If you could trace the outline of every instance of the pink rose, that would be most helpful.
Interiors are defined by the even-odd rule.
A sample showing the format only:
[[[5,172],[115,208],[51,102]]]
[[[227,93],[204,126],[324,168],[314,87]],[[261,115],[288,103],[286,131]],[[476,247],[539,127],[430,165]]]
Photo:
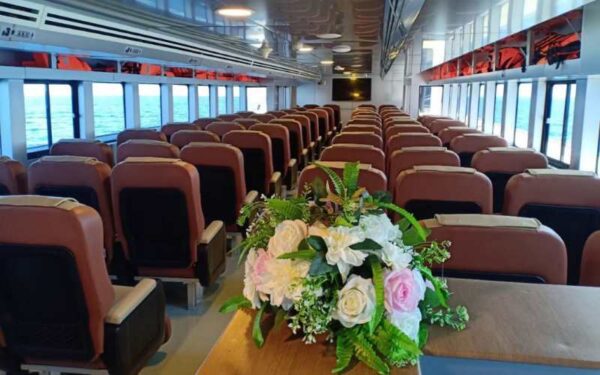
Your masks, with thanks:
[[[256,286],[261,283],[261,277],[265,272],[267,268],[267,263],[273,258],[272,255],[263,249],[256,250],[256,257],[252,268],[250,273],[250,277]]]
[[[419,271],[409,269],[405,268],[400,271],[392,271],[387,273],[384,278],[385,298],[385,306],[389,313],[398,312],[412,312],[418,307],[418,303],[424,298],[425,288],[425,283]]]

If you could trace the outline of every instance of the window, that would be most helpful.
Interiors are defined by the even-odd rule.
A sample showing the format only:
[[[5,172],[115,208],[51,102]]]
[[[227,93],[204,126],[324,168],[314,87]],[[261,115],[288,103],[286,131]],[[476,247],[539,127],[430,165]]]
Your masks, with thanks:
[[[494,106],[493,134],[501,136],[502,135],[503,119],[504,106],[504,102],[505,84],[501,83],[496,84],[496,88]]]
[[[440,64],[444,61],[445,55],[445,40],[424,40],[422,45],[421,64],[421,71],[423,71]]]
[[[78,116],[75,112],[77,107],[74,106],[76,91],[71,84],[26,83],[24,86],[25,108],[25,115],[26,119],[25,124],[27,149],[34,152],[47,149],[54,143],[61,139],[65,139],[74,138],[79,136],[76,123]]]
[[[600,175],[600,131],[599,133],[597,149],[596,164],[596,174]]]
[[[499,36],[504,36],[508,34],[509,30],[509,9],[510,11],[509,2],[507,2],[500,6],[500,13],[499,32]]]
[[[185,15],[185,0],[168,0],[168,7],[169,13],[171,13],[178,16],[184,17]]]
[[[534,25],[536,22],[537,18],[538,0],[528,0],[524,2],[523,17],[523,26],[526,27]]]
[[[448,97],[448,107],[446,110],[446,114],[444,115],[451,116],[453,103],[453,86],[452,84],[448,86],[448,92],[449,90]]]
[[[462,88],[462,84],[458,84],[457,87],[457,97],[456,108],[455,119],[459,119],[460,118],[461,110],[460,112],[461,106],[461,102]]]
[[[467,125],[469,125],[470,115],[471,110],[472,90],[472,84],[469,83],[467,86],[466,101],[466,105],[465,118],[464,120]]]
[[[529,129],[531,108],[532,92],[532,83],[519,83],[518,88],[517,104],[514,134],[514,140],[511,140],[509,135],[507,134],[509,142],[514,142],[515,146],[524,148],[528,147]]]
[[[466,24],[464,30],[464,45],[465,51],[471,51],[473,48],[473,43],[474,31],[473,33],[474,27],[473,22],[469,22],[471,23]]]
[[[117,134],[125,128],[125,115],[124,102],[123,85],[119,83],[92,83],[94,110],[94,116],[95,136],[98,137]]]
[[[486,95],[486,84],[482,82],[479,86],[479,96],[477,114],[477,129],[482,130],[483,132],[484,126],[485,109]]]
[[[548,85],[546,109],[546,121],[542,135],[542,152],[555,161],[558,161],[567,166],[570,164],[575,100],[576,96],[576,84],[573,82],[556,82]]]
[[[211,117],[210,110],[210,90],[209,86],[197,86],[198,106],[199,104],[198,113],[199,117]]]
[[[161,89],[159,84],[139,84],[140,124],[141,128],[148,128],[159,127],[161,124]]]
[[[489,39],[489,16],[487,13],[483,15],[481,20],[482,24],[482,44],[487,44]]]
[[[227,88],[224,86],[218,86],[217,90],[218,108],[218,114],[226,114],[227,112]]]
[[[189,122],[189,108],[188,85],[172,85],[173,105],[173,121],[178,122]]]
[[[247,87],[247,107],[248,111],[251,111],[257,113],[267,113],[267,87]]]
[[[419,105],[419,115],[441,115],[442,111],[443,91],[443,86],[420,86]]]
[[[242,109],[241,105],[240,88],[239,86],[234,86],[233,89],[233,111],[236,112],[241,111]]]

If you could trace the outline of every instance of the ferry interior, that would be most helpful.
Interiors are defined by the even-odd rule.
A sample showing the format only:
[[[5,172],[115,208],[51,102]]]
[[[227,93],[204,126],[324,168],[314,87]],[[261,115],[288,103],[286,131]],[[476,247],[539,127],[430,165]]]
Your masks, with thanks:
[[[386,192],[392,201],[431,227],[432,236],[451,240],[451,259],[433,273],[473,287],[455,293],[472,304],[470,337],[452,340],[452,334],[432,334],[419,365],[405,374],[600,374],[600,136],[600,35],[600,0],[0,0],[0,374],[183,374],[240,375],[269,371],[275,374],[328,374],[319,363],[336,350],[315,349],[314,360],[275,344],[256,352],[249,350],[250,327],[228,342],[237,315],[218,311],[226,300],[243,292],[245,268],[237,250],[249,227],[238,224],[241,207],[267,197],[294,198],[317,177],[327,179],[315,164],[320,162],[341,175],[345,163],[360,162],[360,183],[369,193]],[[476,310],[487,302],[475,295],[485,284],[491,311]],[[359,363],[347,374],[374,374]],[[529,307],[512,307],[513,298]],[[509,316],[513,323],[498,323]]]

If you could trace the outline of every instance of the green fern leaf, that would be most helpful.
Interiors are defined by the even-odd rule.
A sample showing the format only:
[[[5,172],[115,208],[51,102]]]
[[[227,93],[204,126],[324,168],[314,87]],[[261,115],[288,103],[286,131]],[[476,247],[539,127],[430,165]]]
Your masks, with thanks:
[[[346,188],[341,178],[337,174],[337,173],[330,168],[322,164],[318,163],[314,163],[317,167],[324,171],[328,178],[332,181],[336,194],[345,200],[347,196],[346,192]]]
[[[413,215],[404,209],[394,204],[381,202],[377,202],[378,207],[390,210],[398,214],[408,221],[416,231],[420,240],[423,242],[427,239],[428,235],[427,231],[424,229]]]
[[[357,191],[358,187],[358,182],[360,170],[360,165],[357,161],[356,163],[346,163],[344,166],[343,177],[343,181],[345,186],[347,190],[347,196],[349,197],[353,195]]]
[[[364,337],[362,333],[348,335],[353,344],[356,357],[361,361],[381,375],[388,375],[390,371],[389,367],[384,360],[381,359],[375,351],[369,341]]]
[[[384,289],[383,270],[379,259],[375,256],[370,255],[369,259],[373,276],[373,280],[375,291],[375,299],[376,305],[374,314],[368,325],[370,334],[374,333],[381,320],[383,316],[384,310]]]
[[[268,200],[266,204],[268,208],[274,216],[281,220],[302,220],[305,216],[306,211],[305,207],[305,202],[296,200],[287,200],[274,198]]]
[[[339,373],[345,370],[349,365],[354,355],[354,347],[351,341],[348,336],[352,334],[350,330],[342,330],[338,335],[336,344],[336,367],[332,371],[332,373]]]

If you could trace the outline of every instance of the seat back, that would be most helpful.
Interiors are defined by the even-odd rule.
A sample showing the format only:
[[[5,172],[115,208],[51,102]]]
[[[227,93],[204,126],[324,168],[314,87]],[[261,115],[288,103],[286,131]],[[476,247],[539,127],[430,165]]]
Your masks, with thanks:
[[[249,118],[255,112],[249,111],[239,111],[235,113],[240,116],[242,118]]]
[[[460,160],[455,153],[442,147],[407,147],[395,151],[390,155],[388,155],[387,164],[387,174],[389,178],[389,190],[393,192],[395,188],[396,179],[399,174],[404,171],[420,165],[451,166],[457,167],[460,166]]]
[[[337,135],[333,138],[332,144],[358,144],[371,145],[378,148],[382,149],[383,145],[383,141],[381,137],[376,134],[368,132],[354,132],[350,133],[341,133]]]
[[[349,132],[370,132],[376,134],[381,137],[383,136],[381,128],[377,126],[360,124],[354,124],[350,125],[346,125],[346,126],[342,128],[342,132],[348,133]]]
[[[206,126],[205,130],[209,131],[215,134],[221,138],[226,134],[231,131],[236,130],[245,130],[244,126],[236,122],[228,122],[221,121],[217,122],[214,122]]]
[[[370,104],[361,104],[356,108],[363,109],[368,109],[374,111],[378,110],[376,109],[378,108],[374,105]]]
[[[411,169],[403,171],[397,176],[394,193],[395,203],[411,212],[419,219],[427,219],[432,218],[437,214],[452,214],[467,213],[492,214],[492,187],[491,182],[485,175],[470,168],[442,166],[416,166]]]
[[[117,159],[119,163],[129,157],[148,157],[171,158],[179,158],[179,149],[172,144],[160,141],[142,140],[130,140],[118,146],[117,153]]]
[[[171,141],[171,138],[173,134],[179,131],[186,130],[199,130],[203,128],[201,126],[190,123],[168,123],[170,124],[166,124],[161,127],[161,132],[164,133],[168,141]]]
[[[506,185],[504,208],[504,213],[508,215],[535,218],[556,231],[565,242],[568,253],[568,284],[574,284],[578,283],[583,247],[586,240],[594,231],[600,230],[600,178],[591,173],[569,170],[537,169],[531,169],[524,173],[513,176]]]
[[[565,284],[567,277],[567,257],[564,243],[553,230],[534,219],[494,215],[438,215],[433,219],[426,220],[423,225],[431,231],[430,241],[451,241],[450,253],[451,257],[441,266],[436,266],[433,271],[437,273],[443,272],[444,277],[455,277],[505,281],[558,284]]]
[[[293,108],[289,109],[283,109],[282,112],[285,112],[287,114],[293,114],[298,112],[298,110]]]
[[[425,126],[429,128],[431,123],[439,119],[448,119],[453,120],[450,118],[445,116],[441,116],[423,115],[425,116],[420,116],[416,119]]]
[[[508,147],[507,141],[503,138],[498,136],[481,133],[473,133],[469,134],[464,134],[454,138],[450,143],[450,149],[457,153],[461,159],[461,166],[470,167],[473,156],[476,152],[487,149],[491,147]]]
[[[438,133],[438,137],[442,140],[444,147],[448,147],[453,139],[464,134],[481,133],[478,129],[466,127],[467,126],[448,126]]]
[[[114,164],[114,155],[111,147],[104,143],[96,140],[76,139],[70,139],[66,140],[61,140],[55,143],[51,146],[49,154],[52,155],[65,155],[89,157],[96,158],[97,160],[105,163],[112,167]]]
[[[390,155],[395,151],[407,147],[441,147],[442,144],[439,138],[432,134],[428,133],[400,133],[387,139],[386,146],[386,154]]]
[[[286,112],[280,111],[270,111],[266,113],[269,114],[270,114],[278,118],[282,117],[286,115]]]
[[[219,118],[211,117],[205,117],[203,118],[199,118],[194,121],[193,124],[201,129],[205,129],[207,125],[211,124],[211,123],[220,121],[220,119]]]
[[[226,134],[222,142],[230,144],[238,148],[244,156],[244,166],[246,185],[247,190],[255,190],[262,194],[268,194],[270,181],[273,174],[273,167],[271,139],[265,134],[261,132],[247,130],[249,131],[233,131]]]
[[[267,123],[277,117],[271,114],[253,114],[248,117],[258,120],[262,123]]]
[[[244,160],[241,151],[235,147],[228,144],[216,143],[190,143],[181,150],[181,159],[186,162],[192,164],[197,170],[200,178],[201,202],[205,222],[220,220],[224,222],[229,230],[235,230],[237,217],[242,207],[246,193],[246,187],[244,173]]]
[[[108,275],[104,259],[102,229],[102,220],[96,211],[71,199],[63,198],[32,196],[8,196],[0,198],[0,289],[0,324],[6,345],[16,355],[22,358],[49,359],[59,361],[88,361],[100,356],[104,349],[104,319],[112,305],[115,297]]]
[[[395,135],[403,133],[430,133],[428,129],[423,126],[419,125],[395,125],[388,127],[385,131],[385,138],[388,139]]]
[[[371,145],[345,144],[335,144],[322,150],[320,161],[343,162],[359,162],[363,164],[371,165],[372,167],[385,172],[385,155],[381,149]]]
[[[303,106],[306,109],[312,109],[317,108],[320,106],[317,104],[307,104]]]
[[[42,196],[74,198],[77,202],[93,208],[100,214],[103,223],[104,245],[106,252],[107,264],[112,260],[115,235],[112,210],[110,184],[111,169],[108,165],[93,158],[74,156],[46,156],[31,164],[28,172],[29,188],[29,193]]]
[[[272,123],[268,124],[261,124],[253,125],[249,130],[261,132],[269,136],[271,141],[273,165],[274,171],[279,172],[285,177],[288,171],[288,166],[291,158],[290,147],[290,135],[288,130],[285,126]]]
[[[334,117],[335,127],[337,128],[340,126],[341,122],[341,109],[339,105],[335,104],[327,104],[323,106],[325,107],[332,108],[334,112]]]
[[[597,231],[590,235],[585,244],[583,253],[580,276],[579,285],[583,285],[600,287],[600,272],[597,271],[600,269],[600,231]]]
[[[149,129],[127,129],[117,134],[117,146],[129,140],[134,140],[132,139],[141,140],[146,140],[167,141],[167,138],[164,133],[155,130]]]
[[[386,175],[380,170],[365,164],[360,165],[359,181],[358,185],[365,188],[368,192],[372,194],[376,192],[385,191],[387,183]],[[314,164],[303,169],[299,176],[298,185],[298,192],[302,192],[305,187],[317,179],[319,179],[329,184],[332,189],[333,189],[332,183],[324,172]],[[343,162],[326,162],[319,162],[335,171],[338,175],[342,176],[345,163]]]
[[[335,120],[335,113],[334,109],[326,106],[319,107],[319,109],[327,111],[328,119],[328,129],[331,131],[335,132],[337,128],[337,126]]]
[[[283,125],[285,120],[292,120],[297,122],[301,125],[302,137],[304,147],[309,147],[312,141],[316,141],[316,138],[312,132],[311,122],[309,117],[303,114],[289,114],[279,119],[271,121]]]
[[[270,124],[275,124],[283,126],[288,130],[290,149],[290,157],[297,159],[298,162],[301,162],[303,157],[303,151],[305,147],[311,143],[309,142],[305,144],[304,135],[310,136],[310,128],[308,127],[306,128],[301,125],[299,121],[290,119],[285,117],[273,120],[271,120]],[[304,120],[308,120],[305,116]]]
[[[222,114],[217,116],[220,122],[221,121],[227,122],[236,121],[241,116],[238,114]]]
[[[475,154],[472,160],[472,167],[485,174],[492,181],[494,192],[494,212],[502,212],[504,201],[505,188],[508,181],[513,175],[525,172],[528,169],[548,168],[548,162],[546,156],[532,149],[510,148],[491,148],[489,149],[480,151]]]
[[[209,131],[203,130],[182,130],[173,134],[171,138],[171,143],[180,149],[192,142],[220,142],[220,139],[218,135]]]
[[[381,122],[379,119],[362,117],[359,117],[355,118],[351,119],[353,120],[348,121],[346,125],[369,125],[381,128]]]
[[[456,120],[446,119],[439,119],[430,123],[429,128],[432,133],[437,135],[438,134],[445,129],[451,127],[464,127],[466,128],[467,126],[464,122]]]
[[[238,118],[234,121],[237,123],[243,126],[244,126],[245,129],[248,129],[249,127],[258,123],[260,123],[260,121],[256,119],[250,118]]]
[[[312,112],[311,112],[307,111],[300,112],[298,113],[309,118],[311,126],[311,131],[312,139],[313,141],[317,141],[319,137],[323,137],[325,135],[320,133],[319,126],[319,118],[317,114]]]
[[[25,194],[27,191],[27,170],[21,163],[5,156],[0,156],[0,196],[7,195],[14,195]]]
[[[194,267],[197,261],[197,245],[204,229],[204,219],[201,206],[199,177],[196,168],[192,165],[177,159],[145,157],[132,157],[120,163],[113,169],[112,180],[112,200],[118,239],[121,243],[126,257],[130,263],[139,268],[143,267],[155,269],[186,269]]]
[[[324,138],[322,139],[327,140],[328,135],[330,131],[329,119],[329,115],[327,111],[323,109],[317,108],[309,109],[308,112],[316,114],[318,119],[318,124],[319,134]]]

